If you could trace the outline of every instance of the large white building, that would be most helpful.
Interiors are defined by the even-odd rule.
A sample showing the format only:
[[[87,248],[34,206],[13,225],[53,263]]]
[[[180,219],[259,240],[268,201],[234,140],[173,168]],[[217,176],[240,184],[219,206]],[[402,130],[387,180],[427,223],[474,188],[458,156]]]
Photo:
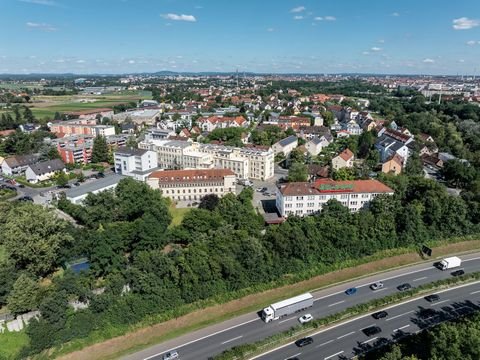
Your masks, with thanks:
[[[200,201],[205,195],[214,194],[221,197],[229,193],[235,193],[235,174],[230,169],[204,169],[202,170],[174,170],[154,171],[147,179],[147,184],[154,189],[160,189],[163,195],[175,201]]]
[[[161,140],[147,139],[139,144],[139,148],[143,149],[156,151],[158,155],[158,163],[160,168],[165,169],[203,169],[222,168],[231,169],[239,179],[246,179],[250,178],[262,180],[266,180],[274,176],[274,154],[272,149],[256,148],[239,148],[220,145],[204,144],[193,142],[173,140]]]
[[[330,199],[336,199],[353,212],[357,211],[365,206],[378,195],[385,194],[392,195],[394,192],[391,188],[376,180],[336,181],[328,179],[322,179],[312,183],[304,182],[290,183],[280,186],[276,195],[276,205],[279,212],[280,216],[285,217],[292,215],[303,216],[313,214],[322,210],[323,205],[327,203]]]
[[[130,176],[140,181],[144,181],[158,166],[157,153],[154,151],[124,147],[120,147],[114,152],[115,170],[116,173],[121,175]]]

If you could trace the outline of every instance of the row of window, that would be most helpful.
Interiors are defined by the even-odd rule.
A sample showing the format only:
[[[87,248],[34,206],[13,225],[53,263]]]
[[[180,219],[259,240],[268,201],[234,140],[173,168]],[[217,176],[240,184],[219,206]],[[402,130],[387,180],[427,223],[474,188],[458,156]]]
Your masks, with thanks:
[[[182,194],[191,193],[197,193],[197,189],[195,188],[193,189],[181,189],[183,190],[177,189],[178,190],[173,189],[169,190],[170,189],[162,190],[166,195],[171,194],[175,194],[175,193],[179,194],[184,193]],[[198,193],[212,193],[223,192],[225,188],[209,188],[211,189],[205,188],[200,188],[199,190],[198,188]],[[228,191],[231,192],[233,188],[228,188]]]

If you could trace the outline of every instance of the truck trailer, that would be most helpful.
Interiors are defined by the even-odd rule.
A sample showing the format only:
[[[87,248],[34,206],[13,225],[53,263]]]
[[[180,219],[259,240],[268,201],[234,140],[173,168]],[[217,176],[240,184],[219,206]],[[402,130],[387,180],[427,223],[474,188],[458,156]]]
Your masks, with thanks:
[[[448,270],[453,268],[458,267],[461,265],[461,259],[458,257],[448,257],[450,258],[445,258],[438,263],[437,265],[439,269],[444,270]]]
[[[313,306],[313,297],[310,293],[306,293],[273,304],[263,309],[262,314],[262,318],[266,323],[294,313],[308,308]]]

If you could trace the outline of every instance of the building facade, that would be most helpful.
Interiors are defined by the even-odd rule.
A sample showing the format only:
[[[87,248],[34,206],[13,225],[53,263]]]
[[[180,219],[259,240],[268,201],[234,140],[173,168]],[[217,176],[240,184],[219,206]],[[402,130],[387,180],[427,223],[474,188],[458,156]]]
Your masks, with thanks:
[[[76,120],[60,122],[54,123],[50,125],[50,131],[57,135],[81,135],[102,136],[106,136],[115,135],[115,127],[108,125],[97,125],[97,119],[82,119],[80,120]]]
[[[115,172],[119,174],[132,177],[140,181],[145,181],[148,176],[158,167],[157,152],[149,150],[120,147],[114,152]]]
[[[229,193],[235,193],[235,176],[234,172],[228,169],[207,169],[203,170],[174,170],[154,171],[147,179],[147,184],[154,189],[160,189],[163,195],[175,201],[198,201],[207,195],[214,194],[221,197]]]
[[[286,184],[279,187],[276,196],[276,205],[280,216],[287,217],[292,215],[301,216],[311,215],[322,210],[323,206],[331,199],[336,199],[353,212],[357,211],[368,205],[370,201],[379,195],[384,194],[392,195],[394,192],[391,188],[376,180],[336,181],[328,179],[321,179],[313,183],[303,182]]]

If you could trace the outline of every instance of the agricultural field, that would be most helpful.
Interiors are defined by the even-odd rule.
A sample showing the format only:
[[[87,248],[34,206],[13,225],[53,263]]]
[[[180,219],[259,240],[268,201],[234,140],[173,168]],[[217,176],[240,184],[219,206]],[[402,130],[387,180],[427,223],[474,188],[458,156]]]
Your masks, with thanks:
[[[145,91],[124,91],[122,92],[113,94],[93,95],[77,95],[55,96],[34,96],[32,99],[30,104],[21,104],[29,106],[36,118],[40,119],[49,118],[53,118],[56,111],[60,113],[100,108],[111,108],[116,105],[131,102],[136,102],[139,100],[151,99],[151,92]]]

